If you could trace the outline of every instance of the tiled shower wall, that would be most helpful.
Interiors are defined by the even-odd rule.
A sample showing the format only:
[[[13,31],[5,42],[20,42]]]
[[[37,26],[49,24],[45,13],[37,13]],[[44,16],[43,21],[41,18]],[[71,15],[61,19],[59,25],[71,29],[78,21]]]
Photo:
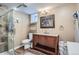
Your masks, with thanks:
[[[8,11],[7,10],[6,6],[0,6],[0,53],[5,51],[8,50],[8,43],[7,45],[8,41],[8,40],[7,36],[8,38],[7,32],[8,34],[7,29],[8,31],[7,27],[7,23],[8,17],[7,19],[7,14],[4,14]]]
[[[0,52],[2,52],[8,50],[8,43],[7,45],[8,41],[8,28],[7,24],[8,26],[7,21],[7,15],[3,15],[5,16],[1,16],[0,19]]]

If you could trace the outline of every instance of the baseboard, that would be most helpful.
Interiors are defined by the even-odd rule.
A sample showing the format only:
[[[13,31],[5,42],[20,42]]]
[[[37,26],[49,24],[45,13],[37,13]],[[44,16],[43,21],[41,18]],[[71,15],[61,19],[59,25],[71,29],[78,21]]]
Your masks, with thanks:
[[[15,50],[19,48],[23,46],[21,45],[16,47],[13,49]],[[14,50],[12,49],[11,49],[7,51],[9,51],[10,52]]]

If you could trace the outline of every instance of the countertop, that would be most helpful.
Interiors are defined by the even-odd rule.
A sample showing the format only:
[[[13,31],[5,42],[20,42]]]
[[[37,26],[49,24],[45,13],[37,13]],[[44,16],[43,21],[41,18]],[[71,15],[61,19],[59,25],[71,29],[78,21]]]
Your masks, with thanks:
[[[34,34],[41,35],[52,36],[58,36],[58,34],[50,34],[38,33],[32,33]]]

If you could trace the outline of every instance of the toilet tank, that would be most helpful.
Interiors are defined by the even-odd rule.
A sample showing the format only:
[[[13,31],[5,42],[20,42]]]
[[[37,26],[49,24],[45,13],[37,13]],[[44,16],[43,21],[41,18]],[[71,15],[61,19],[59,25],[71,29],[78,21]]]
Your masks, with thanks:
[[[29,33],[29,39],[31,39],[32,41],[33,33]]]

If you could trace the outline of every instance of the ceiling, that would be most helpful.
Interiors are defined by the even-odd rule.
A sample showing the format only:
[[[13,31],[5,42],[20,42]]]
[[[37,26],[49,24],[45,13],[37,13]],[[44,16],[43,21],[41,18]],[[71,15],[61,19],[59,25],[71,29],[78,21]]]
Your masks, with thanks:
[[[28,6],[26,7],[21,7],[16,9],[16,10],[24,13],[31,14],[38,12],[38,10],[46,7],[52,7],[52,8],[62,5],[64,3],[25,3],[24,4]],[[2,3],[2,5],[5,5],[8,9],[12,9],[16,7],[22,3]]]

